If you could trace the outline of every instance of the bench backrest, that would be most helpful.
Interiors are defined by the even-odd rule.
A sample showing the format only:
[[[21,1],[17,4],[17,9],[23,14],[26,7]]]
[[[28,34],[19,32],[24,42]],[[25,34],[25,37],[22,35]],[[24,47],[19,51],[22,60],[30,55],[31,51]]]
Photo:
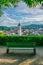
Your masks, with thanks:
[[[24,48],[27,47],[25,48],[34,47],[36,46],[36,43],[34,42],[6,42],[7,47],[22,47]]]

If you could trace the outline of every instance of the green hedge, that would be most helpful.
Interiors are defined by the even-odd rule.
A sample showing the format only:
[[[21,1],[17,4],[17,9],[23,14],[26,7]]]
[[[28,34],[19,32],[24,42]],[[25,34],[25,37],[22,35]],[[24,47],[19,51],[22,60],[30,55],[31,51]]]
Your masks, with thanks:
[[[24,43],[29,42],[36,42],[36,45],[39,46],[43,46],[43,36],[0,36],[0,45],[6,45],[6,42],[26,42]]]

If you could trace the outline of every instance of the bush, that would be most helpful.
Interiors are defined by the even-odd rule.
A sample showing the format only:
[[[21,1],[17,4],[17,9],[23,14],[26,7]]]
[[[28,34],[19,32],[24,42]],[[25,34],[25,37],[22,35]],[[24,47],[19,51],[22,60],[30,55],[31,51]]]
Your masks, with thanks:
[[[0,31],[0,36],[4,36],[4,35],[3,31]]]
[[[28,41],[28,43],[32,42],[36,42],[36,45],[39,46],[43,46],[43,36],[0,36],[0,45],[6,45],[6,42],[21,42],[21,43],[23,42],[27,43]]]

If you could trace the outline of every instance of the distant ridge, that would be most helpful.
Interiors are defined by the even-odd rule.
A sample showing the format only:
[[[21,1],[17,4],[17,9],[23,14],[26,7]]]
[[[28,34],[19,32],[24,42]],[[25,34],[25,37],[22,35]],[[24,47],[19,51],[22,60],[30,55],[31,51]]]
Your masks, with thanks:
[[[27,29],[34,29],[43,28],[43,24],[32,24],[30,25],[22,25],[22,28]],[[5,26],[0,26],[0,30],[5,30],[9,31],[10,30],[15,30],[13,29],[17,28],[17,26],[13,26],[9,27]]]

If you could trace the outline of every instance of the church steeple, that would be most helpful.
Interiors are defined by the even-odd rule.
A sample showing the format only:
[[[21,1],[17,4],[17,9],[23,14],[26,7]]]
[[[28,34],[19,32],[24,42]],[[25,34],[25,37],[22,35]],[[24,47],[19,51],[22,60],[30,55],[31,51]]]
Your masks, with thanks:
[[[19,21],[18,28],[18,33],[21,37],[22,33],[21,24]]]
[[[20,21],[18,25],[19,26],[21,26]]]

